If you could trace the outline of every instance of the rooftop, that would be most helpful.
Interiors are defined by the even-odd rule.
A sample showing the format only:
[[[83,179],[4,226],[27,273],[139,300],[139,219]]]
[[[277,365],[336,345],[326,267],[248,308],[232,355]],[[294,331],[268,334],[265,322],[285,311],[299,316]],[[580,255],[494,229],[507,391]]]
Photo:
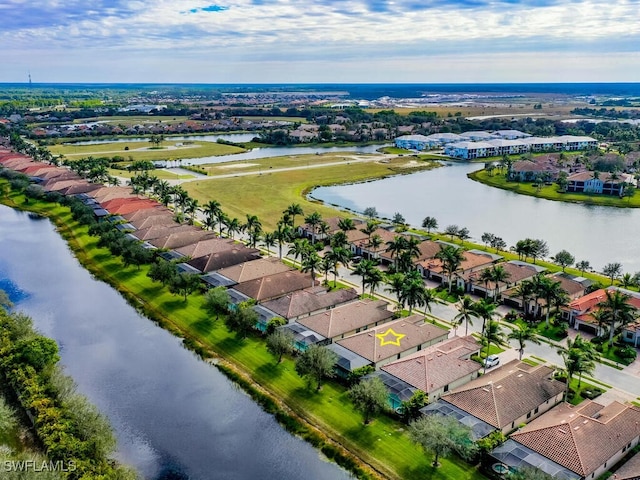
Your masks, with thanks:
[[[265,302],[263,306],[278,315],[287,319],[291,319],[331,307],[354,300],[359,296],[354,289],[340,289],[329,291],[322,287],[314,287],[306,289],[295,291],[276,299]]]

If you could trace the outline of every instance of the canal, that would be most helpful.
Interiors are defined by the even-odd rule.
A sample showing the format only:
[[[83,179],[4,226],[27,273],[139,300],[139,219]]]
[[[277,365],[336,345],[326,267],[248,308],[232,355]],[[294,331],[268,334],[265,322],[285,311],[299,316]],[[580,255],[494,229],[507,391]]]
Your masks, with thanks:
[[[0,287],[7,290],[19,309],[33,317],[35,325],[42,333],[58,342],[65,371],[77,382],[79,391],[87,396],[109,418],[118,439],[117,459],[133,466],[147,479],[158,480],[181,479],[205,480],[214,479],[287,479],[327,480],[351,478],[348,473],[321,458],[313,447],[283,430],[272,417],[264,412],[246,395],[218,371],[181,346],[181,341],[139,314],[110,286],[93,278],[78,262],[50,222],[0,205]]]

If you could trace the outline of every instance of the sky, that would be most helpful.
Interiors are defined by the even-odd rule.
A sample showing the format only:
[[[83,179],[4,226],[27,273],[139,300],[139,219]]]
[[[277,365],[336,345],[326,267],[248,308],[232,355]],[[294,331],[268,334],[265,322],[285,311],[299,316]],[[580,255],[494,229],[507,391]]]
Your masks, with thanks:
[[[179,0],[0,0],[0,82],[26,82],[30,71],[34,82],[161,83],[460,83],[527,82],[640,82],[640,0],[222,0],[218,3]]]

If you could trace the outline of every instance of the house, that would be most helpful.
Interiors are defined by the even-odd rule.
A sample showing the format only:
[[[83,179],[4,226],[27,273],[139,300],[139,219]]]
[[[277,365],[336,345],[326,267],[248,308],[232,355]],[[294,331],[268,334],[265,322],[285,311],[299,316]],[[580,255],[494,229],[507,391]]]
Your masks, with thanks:
[[[228,287],[239,283],[264,277],[270,275],[285,272],[293,269],[286,265],[276,258],[270,257],[268,258],[260,258],[220,269],[208,274],[202,279],[211,286],[223,286]]]
[[[531,135],[517,130],[498,130],[493,132],[494,135],[504,139],[515,140],[515,139],[531,137]]]
[[[158,238],[164,237],[173,233],[188,231],[193,231],[195,227],[188,225],[181,225],[173,222],[171,223],[151,226],[143,229],[138,229],[135,234],[135,235],[139,240],[146,241],[152,240]]]
[[[566,192],[592,193],[608,195],[623,196],[626,184],[637,185],[633,175],[622,173],[614,174],[606,172],[596,172],[587,171],[583,172],[575,173],[566,178],[568,182]]]
[[[473,436],[477,439],[487,435],[494,429],[506,434],[546,412],[561,401],[566,386],[553,378],[553,369],[544,365],[532,366],[517,360],[512,361],[479,377],[443,396],[436,402],[424,407],[421,411],[426,414],[443,413],[447,412],[467,425],[472,425]],[[462,414],[464,421],[459,418]]]
[[[496,155],[494,145],[485,141],[474,142],[476,141],[462,141],[446,145],[444,152],[445,154],[455,158],[459,158],[467,160],[478,158],[484,158],[494,156]]]
[[[462,385],[477,377],[481,367],[479,363],[471,359],[471,356],[479,354],[481,346],[472,336],[462,337],[455,336],[450,339],[440,342],[382,366],[374,375],[379,377],[391,391],[396,390],[406,392],[420,390],[426,393],[432,402],[451,389]],[[391,396],[390,402],[394,408],[398,407],[403,398]]]
[[[157,248],[162,249],[176,249],[211,237],[214,235],[193,226],[192,230],[187,230],[169,234],[165,236],[150,240],[149,243],[150,243]],[[192,265],[201,270],[196,265]]]
[[[424,150],[430,146],[430,139],[423,135],[411,134],[413,135],[405,135],[395,138],[394,142],[397,148],[409,150],[417,150],[419,151]]]
[[[494,264],[504,257],[479,250],[470,250],[463,253],[463,259],[458,270],[454,275],[457,277],[461,275],[468,274],[487,267]],[[430,258],[417,263],[417,268],[423,277],[437,281],[444,282],[448,282],[448,276],[444,269],[443,263],[440,259],[434,258]],[[461,281],[460,289],[464,287],[464,282]]]
[[[393,313],[388,308],[388,303],[382,300],[373,300],[366,299],[337,306],[329,310],[299,319],[289,325],[300,325],[306,329],[319,335],[325,339],[325,343],[330,343],[384,323],[392,319]]]
[[[517,467],[528,466],[539,469],[557,478],[576,480],[597,479],[617,463],[628,451],[636,446],[640,437],[640,409],[614,401],[606,407],[590,400],[586,400],[576,406],[563,403],[515,433],[503,444],[492,451],[491,456],[498,462],[517,471]]]
[[[339,222],[345,218],[341,217],[331,217],[322,220],[328,225],[327,233],[318,233],[318,226],[315,227],[315,233],[312,226],[308,224],[299,225],[297,228],[298,234],[301,237],[310,239],[314,238],[314,232],[315,234],[315,241],[327,239],[336,232],[340,230],[339,226]],[[361,219],[351,218],[356,228],[358,228],[364,223]]]
[[[387,264],[391,264],[394,260],[390,252],[386,252],[387,242],[393,241],[399,234],[380,227],[375,230],[370,236],[359,230],[347,232],[347,237],[350,243],[351,250],[353,254],[369,259],[378,259]],[[370,238],[376,235],[380,237],[381,243],[379,247],[373,248],[370,244]]]
[[[486,131],[469,131],[459,134],[463,141],[469,140],[473,142],[486,141],[492,140],[498,138],[497,136],[493,134]]]
[[[475,270],[471,272],[459,275],[458,286],[468,292],[485,297],[493,297],[496,291],[499,294],[520,283],[525,280],[532,278],[536,275],[546,270],[547,268],[517,260],[509,261],[498,264],[504,268],[508,278],[504,281],[495,282],[491,281],[486,283],[480,279],[484,270],[491,267],[487,267]]]
[[[541,176],[547,176],[550,181],[556,180],[559,170],[560,169],[546,162],[526,160],[521,160],[513,163],[509,171],[509,179],[524,182],[534,181]]]
[[[615,471],[615,475],[611,478],[614,480],[640,480],[640,453],[636,454],[627,461],[619,468]]]
[[[640,347],[640,321],[637,320],[623,327],[622,338],[623,341],[632,345],[636,348]]]
[[[213,237],[202,240],[177,248],[176,251],[181,254],[195,259],[214,253],[241,246],[241,244],[239,244],[230,239],[225,239],[217,237]]]
[[[152,209],[147,209],[130,213],[123,216],[131,223],[135,225],[139,229],[145,228],[156,223],[152,221],[150,225],[144,224],[145,220],[150,217],[161,216],[170,218],[172,223],[174,215],[172,211],[167,208],[163,206],[158,206]],[[165,224],[165,221],[161,222]]]
[[[236,285],[233,289],[259,302],[271,300],[287,294],[294,291],[303,289],[310,286],[311,282],[310,276],[297,270],[291,270],[245,281]]]
[[[560,287],[567,295],[570,301],[574,300],[584,295],[587,288],[593,284],[592,281],[583,277],[574,276],[567,273],[558,272],[548,277],[551,281],[560,283]],[[510,306],[524,310],[522,297],[517,294],[516,288],[510,288],[502,293],[502,298],[505,305]],[[526,314],[538,310],[540,311],[535,314],[542,314],[546,309],[546,299],[539,297],[537,308],[534,304],[534,299],[530,299],[527,303]]]
[[[257,249],[249,248],[241,244],[229,243],[226,244],[220,243],[220,250],[189,260],[187,263],[203,272],[212,272],[220,269],[255,260],[260,258],[260,251]],[[199,240],[207,240],[206,235]],[[222,239],[215,238],[220,241]],[[179,252],[181,249],[177,249]]]
[[[358,296],[357,292],[352,288],[346,289],[339,289],[328,291],[323,287],[318,286],[301,290],[295,291],[273,300],[267,301],[256,307],[259,307],[259,315],[264,318],[264,323],[268,322],[269,319],[278,316],[290,321],[295,320],[304,316],[308,316],[328,310],[342,304],[355,300]]]
[[[351,358],[353,354],[363,358],[377,369],[386,364],[404,357],[447,339],[449,331],[425,321],[424,317],[420,315],[412,315],[412,316],[385,323],[337,341],[328,347],[334,351],[340,358],[347,349],[347,358]],[[345,376],[351,371],[343,370],[341,374]]]
[[[606,300],[606,292],[604,289],[600,289],[578,298],[569,303],[566,307],[563,307],[563,316],[575,330],[584,331],[596,335],[603,335],[606,330],[606,327],[599,325],[597,320],[593,314],[600,309],[599,304]],[[628,303],[637,310],[640,310],[640,293],[612,286],[605,289],[610,291],[617,290],[629,297]],[[633,340],[624,334],[622,339]]]

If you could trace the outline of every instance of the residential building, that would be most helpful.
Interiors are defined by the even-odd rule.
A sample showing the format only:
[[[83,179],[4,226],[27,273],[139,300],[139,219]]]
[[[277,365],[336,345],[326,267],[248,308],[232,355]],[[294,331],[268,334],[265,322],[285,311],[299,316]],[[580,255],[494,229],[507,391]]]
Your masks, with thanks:
[[[506,434],[546,412],[562,400],[565,385],[553,378],[553,369],[544,365],[532,366],[518,360],[514,360],[481,376],[448,394],[443,396],[436,402],[424,407],[421,411],[426,414],[447,414],[458,418],[461,422],[473,426],[474,437],[481,438],[495,429]],[[465,421],[460,419],[461,414]]]
[[[235,285],[233,289],[259,302],[271,300],[295,291],[307,288],[312,285],[310,275],[301,272],[297,270],[286,271],[246,281]]]
[[[222,286],[226,287],[275,274],[294,270],[276,258],[270,257],[268,258],[260,258],[220,269],[207,274],[203,279],[206,283],[213,287]]]
[[[623,196],[626,184],[637,185],[633,175],[623,173],[613,174],[606,172],[596,172],[586,171],[572,174],[568,177],[567,192],[592,193],[608,195]]]
[[[597,479],[613,466],[638,444],[640,436],[640,409],[614,401],[606,407],[590,400],[585,400],[576,407],[564,402],[515,433],[502,445],[492,451],[491,456],[498,462],[514,470],[526,466],[539,469],[556,478],[575,480]]]
[[[499,255],[493,254],[480,250],[468,250],[463,253],[463,259],[458,270],[454,276],[457,283],[459,276],[471,273],[485,268],[496,263],[504,257]],[[417,262],[417,268],[423,277],[444,283],[449,281],[448,274],[445,272],[443,262],[439,259],[435,258],[432,258]],[[460,288],[464,288],[464,282],[460,280]]]
[[[583,331],[597,336],[602,335],[606,332],[607,326],[599,324],[596,318],[593,314],[600,309],[599,303],[606,301],[606,293],[605,289],[599,289],[581,297],[575,299],[563,308],[563,316],[575,330]],[[637,310],[640,311],[640,293],[613,286],[609,286],[606,290],[612,291],[617,290],[629,297],[628,303]],[[629,340],[635,340],[624,334],[622,339]]]
[[[496,293],[499,295],[503,292],[525,280],[532,278],[536,275],[546,270],[547,268],[517,260],[511,260],[511,261],[500,263],[507,275],[506,280],[497,282],[491,281],[485,282],[480,280],[483,271],[491,267],[487,267],[459,275],[458,286],[464,290],[480,296],[493,298]]]

